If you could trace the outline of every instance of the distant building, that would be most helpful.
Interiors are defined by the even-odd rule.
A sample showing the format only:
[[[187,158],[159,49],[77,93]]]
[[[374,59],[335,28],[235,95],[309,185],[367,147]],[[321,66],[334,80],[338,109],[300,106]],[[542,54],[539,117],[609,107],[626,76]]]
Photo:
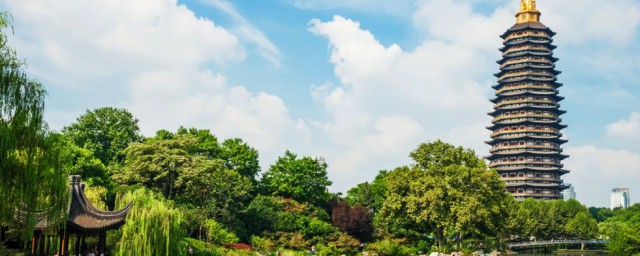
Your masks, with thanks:
[[[491,147],[488,158],[491,167],[496,169],[505,183],[507,191],[520,201],[529,198],[548,200],[562,199],[561,191],[569,187],[563,183],[562,176],[568,173],[561,161],[569,156],[563,154],[562,145],[566,142],[561,131],[566,127],[560,118],[566,111],[560,109],[560,103],[563,99],[558,90],[562,85],[556,77],[560,72],[555,69],[555,62],[559,60],[552,55],[556,46],[552,44],[555,33],[540,22],[540,11],[536,10],[536,0],[521,0],[521,7],[516,16],[516,24],[506,31],[502,36],[504,46],[500,49],[502,53],[502,59],[498,61],[501,70],[494,75],[498,77],[498,84],[494,86],[496,97],[491,100],[494,105],[494,110],[488,114],[493,117],[492,124],[487,128],[492,131],[491,140],[487,142]]]
[[[629,189],[627,188],[615,188],[612,190],[611,197],[611,209],[620,208],[618,207],[627,208],[631,205],[630,204]]]
[[[576,194],[574,186],[571,184],[565,184],[570,187],[566,189],[561,192],[562,195],[564,200],[576,199]]]

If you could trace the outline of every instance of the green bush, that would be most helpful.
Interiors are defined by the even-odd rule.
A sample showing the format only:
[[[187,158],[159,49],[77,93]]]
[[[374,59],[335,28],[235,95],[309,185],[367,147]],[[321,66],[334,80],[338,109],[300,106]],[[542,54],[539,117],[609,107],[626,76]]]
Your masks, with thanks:
[[[412,249],[397,242],[389,239],[385,239],[368,245],[366,249],[368,251],[372,251],[377,253],[381,256],[393,256],[408,255],[412,254]]]
[[[302,229],[302,233],[306,236],[304,237],[310,238],[316,236],[325,236],[331,233],[333,233],[337,231],[337,229],[332,225],[326,222],[320,220],[314,219],[313,219],[309,222],[307,227]]]
[[[185,238],[181,241],[186,251],[190,246],[194,251],[194,256],[221,256],[226,255],[224,248],[213,246],[203,241],[191,238]]]
[[[208,242],[219,245],[230,243],[237,243],[239,240],[237,236],[223,227],[222,225],[213,220],[208,219],[205,223],[207,230],[207,238]]]
[[[252,236],[250,240],[252,246],[254,250],[260,253],[269,253],[275,251],[276,247],[274,241],[268,238],[264,238],[256,236]]]

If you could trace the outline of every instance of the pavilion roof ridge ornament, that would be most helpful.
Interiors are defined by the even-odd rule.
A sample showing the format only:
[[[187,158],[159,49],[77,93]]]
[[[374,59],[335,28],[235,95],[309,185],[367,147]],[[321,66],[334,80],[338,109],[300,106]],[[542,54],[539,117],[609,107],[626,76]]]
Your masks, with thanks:
[[[535,22],[540,22],[540,20],[541,12],[537,10],[536,1],[537,0],[521,0],[520,6],[520,10],[516,15],[516,19],[518,24],[522,23]]]

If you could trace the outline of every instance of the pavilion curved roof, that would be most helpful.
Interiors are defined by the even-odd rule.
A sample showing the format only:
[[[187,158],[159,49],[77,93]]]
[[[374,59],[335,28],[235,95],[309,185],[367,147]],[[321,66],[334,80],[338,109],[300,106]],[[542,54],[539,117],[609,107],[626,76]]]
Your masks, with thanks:
[[[116,229],[123,225],[130,210],[132,205],[130,204],[124,208],[116,211],[103,211],[98,209],[93,206],[84,193],[85,184],[81,183],[81,177],[78,175],[73,175],[69,177],[70,184],[69,191],[70,200],[66,212],[66,223],[68,228],[72,228],[84,232],[99,232],[109,230]],[[63,222],[65,216],[57,213],[57,217],[52,217],[46,212],[36,212],[32,213],[36,220],[35,226],[37,230],[42,230],[52,228]],[[27,213],[23,211],[16,211],[16,220],[21,223],[25,223],[27,218]]]

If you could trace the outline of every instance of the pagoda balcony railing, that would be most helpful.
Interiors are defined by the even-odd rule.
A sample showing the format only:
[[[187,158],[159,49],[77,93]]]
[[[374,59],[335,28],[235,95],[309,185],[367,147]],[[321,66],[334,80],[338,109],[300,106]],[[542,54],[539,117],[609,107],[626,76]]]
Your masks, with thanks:
[[[550,161],[539,160],[541,161],[531,160],[525,160],[521,161],[504,161],[506,162],[498,161],[494,161],[489,164],[489,167],[493,167],[507,165],[524,165],[528,164],[537,165],[552,165],[556,167],[563,167],[563,165],[558,161],[554,162]]]
[[[556,150],[558,151],[562,149],[558,146],[552,145],[514,145],[512,146],[495,146],[490,149],[491,154],[492,153],[497,151],[506,150],[517,150],[530,149],[528,148],[535,149],[541,149]]]
[[[502,54],[504,55],[508,54],[512,52],[522,51],[527,50],[535,50],[552,51],[549,48],[542,45],[523,45],[519,46],[515,46],[510,48]]]
[[[515,109],[523,107],[529,107],[548,108],[557,108],[560,106],[557,104],[509,104],[507,105],[502,106],[498,107],[494,107],[496,110],[501,109]]]
[[[519,182],[526,183],[534,183],[538,181],[545,181],[552,182],[547,184],[562,184],[563,180],[559,178],[549,177],[501,177],[502,180],[506,182],[510,182],[515,183]]]
[[[558,90],[554,88],[547,88],[543,89],[535,88],[515,88],[511,87],[511,88],[503,90],[503,88],[501,88],[500,92],[496,91],[495,95],[498,96],[505,96],[518,95],[523,93],[524,92],[528,92],[541,94],[550,95],[554,95],[558,93]]]
[[[490,136],[494,139],[504,139],[515,138],[519,138],[523,136],[534,136],[543,138],[548,139],[552,139],[561,137],[561,133],[554,133],[551,135],[548,133],[535,133],[531,132],[527,133],[521,132],[519,133],[508,134],[496,135],[491,134],[493,135]]]
[[[537,76],[550,77],[554,77],[555,75],[549,72],[538,72],[528,71],[525,71],[521,72],[514,72],[508,73],[502,76],[498,79],[498,82],[510,78],[514,78],[526,76]]]
[[[543,48],[542,50],[538,49],[522,49],[517,51],[513,51],[508,53],[503,53],[502,56],[505,57],[509,54],[520,53],[518,52],[529,53],[534,53],[547,54],[551,54],[551,50],[549,49],[545,49]]]
[[[515,65],[523,65],[527,63],[542,63],[546,64],[553,65],[553,61],[547,58],[542,57],[538,57],[528,56],[526,57],[522,57],[512,58],[506,61],[501,65],[498,67],[501,69],[505,68],[506,66]]]
[[[553,42],[552,38],[546,37],[542,37],[538,35],[533,35],[531,36],[525,36],[513,37],[509,39],[503,40],[503,45],[511,45],[518,44],[522,42],[529,41],[533,43],[545,44]]]
[[[515,38],[528,37],[532,37],[530,36],[537,37],[543,37],[550,38],[550,36],[548,33],[540,31],[528,31],[524,32],[521,32],[513,33],[506,37],[503,41],[503,43]]]
[[[531,65],[545,67],[549,68],[553,68],[555,66],[551,63],[547,62],[538,61],[536,62],[523,62],[510,65],[504,65],[504,67],[501,66],[501,70],[503,70],[508,67],[510,70],[514,70],[523,68],[527,68]]]
[[[519,192],[515,191],[517,192],[511,192],[512,195],[517,196],[527,196],[546,197],[558,197],[561,195],[558,193],[554,194],[550,192],[549,193],[545,193],[539,192],[538,193],[534,192]]]
[[[498,95],[505,91],[514,91],[518,90],[535,89],[543,89],[551,90],[555,92],[558,89],[554,86],[548,85],[547,84],[543,85],[538,85],[527,83],[529,84],[512,85],[504,86],[500,88],[500,89],[496,91],[496,95]]]
[[[526,103],[540,103],[557,104],[557,102],[553,100],[548,99],[548,100],[535,99],[531,98],[525,98],[527,99],[511,100],[503,100],[495,104],[494,108],[497,108],[501,106],[509,104]]]
[[[517,118],[513,119],[510,119],[502,120],[501,119],[500,124],[509,124],[516,123],[524,121],[541,122],[539,121],[550,122],[557,122],[562,121],[558,118],[551,119],[545,118]],[[498,123],[495,121],[493,121],[493,123]]]
[[[536,129],[530,128],[526,128],[528,129],[524,129],[508,130],[506,129],[502,130],[498,130],[494,131],[491,135],[493,137],[501,135],[511,134],[518,133],[550,133],[556,135],[560,135],[560,131],[556,129],[550,128],[544,128],[546,129],[540,128]]]
[[[547,118],[556,119],[560,118],[556,115],[552,114],[517,114],[515,115],[500,115],[492,120],[494,123],[504,119],[529,118]]]

